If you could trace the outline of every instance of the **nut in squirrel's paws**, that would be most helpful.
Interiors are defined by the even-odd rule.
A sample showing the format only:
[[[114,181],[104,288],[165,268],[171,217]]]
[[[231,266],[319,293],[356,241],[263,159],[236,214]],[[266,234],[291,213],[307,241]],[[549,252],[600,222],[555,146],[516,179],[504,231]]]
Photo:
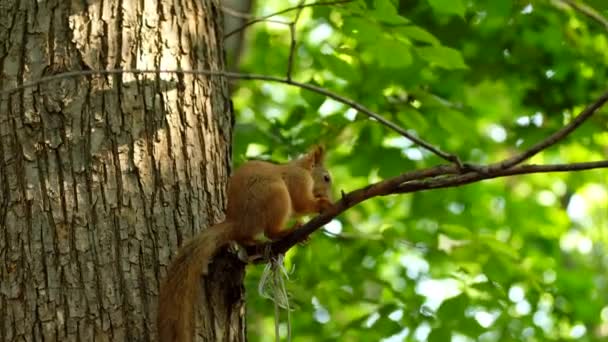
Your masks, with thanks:
[[[333,204],[329,198],[325,197],[318,197],[317,200],[317,205],[319,212],[322,212],[334,205]]]

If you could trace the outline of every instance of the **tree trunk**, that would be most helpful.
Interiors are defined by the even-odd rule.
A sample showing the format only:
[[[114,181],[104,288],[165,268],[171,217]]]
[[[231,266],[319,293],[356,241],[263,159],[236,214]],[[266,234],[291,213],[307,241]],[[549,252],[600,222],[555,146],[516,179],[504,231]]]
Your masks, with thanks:
[[[0,316],[0,340],[126,341],[155,340],[158,285],[172,256],[185,239],[222,218],[230,154],[232,117],[224,78],[167,74],[144,76],[124,75],[69,78],[39,85],[0,99]],[[1,0],[0,5],[0,89],[5,90],[42,77],[66,71],[115,68],[164,69],[172,68],[221,70],[224,66],[220,14],[217,1],[211,0],[129,0],[75,1]],[[207,340],[244,340],[242,265],[226,257],[214,265],[216,281],[205,284],[204,307],[200,334]]]

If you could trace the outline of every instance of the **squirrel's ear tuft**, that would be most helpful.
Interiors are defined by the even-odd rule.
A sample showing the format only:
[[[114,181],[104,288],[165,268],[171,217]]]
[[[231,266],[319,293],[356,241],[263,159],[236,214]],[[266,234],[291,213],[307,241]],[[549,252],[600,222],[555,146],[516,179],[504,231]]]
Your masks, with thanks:
[[[325,154],[325,150],[323,146],[316,145],[307,153],[300,158],[294,161],[297,164],[309,170],[310,170],[316,166],[322,166]]]
[[[317,145],[313,147],[313,148],[309,153],[310,157],[311,155],[314,162],[314,165],[322,165],[324,160],[325,154],[325,148],[321,145]]]

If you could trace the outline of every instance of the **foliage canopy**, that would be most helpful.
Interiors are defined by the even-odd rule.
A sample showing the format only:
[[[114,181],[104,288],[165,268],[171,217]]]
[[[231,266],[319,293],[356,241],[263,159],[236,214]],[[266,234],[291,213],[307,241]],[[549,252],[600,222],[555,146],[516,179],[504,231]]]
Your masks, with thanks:
[[[292,340],[389,341],[518,341],[565,340],[598,341],[608,338],[608,195],[606,170],[527,175],[486,181],[466,186],[372,199],[347,211],[313,237],[306,246],[293,248],[286,257],[286,267],[296,267],[287,286],[291,296]],[[290,11],[248,27],[246,47],[239,70],[282,77],[287,72],[291,40],[289,26],[278,23],[295,21],[295,45],[292,79],[323,87],[362,104],[445,151],[458,155],[463,160],[481,164],[498,161],[530,146],[553,133],[606,90],[608,67],[608,28],[597,20],[608,13],[608,3],[600,0],[587,1],[586,13],[564,1],[360,0]],[[233,154],[236,165],[250,157],[284,160],[322,141],[330,151],[328,163],[336,184],[336,195],[403,172],[446,162],[358,112],[316,93],[282,84],[240,81],[233,96],[237,117]],[[606,159],[608,148],[608,116],[603,109],[559,144],[532,158],[536,164],[581,162]],[[274,304],[256,294],[263,267],[251,268],[247,278],[249,337],[254,341],[273,341]],[[286,8],[288,1],[259,1],[254,15],[263,16]],[[285,313],[281,329],[285,333]]]

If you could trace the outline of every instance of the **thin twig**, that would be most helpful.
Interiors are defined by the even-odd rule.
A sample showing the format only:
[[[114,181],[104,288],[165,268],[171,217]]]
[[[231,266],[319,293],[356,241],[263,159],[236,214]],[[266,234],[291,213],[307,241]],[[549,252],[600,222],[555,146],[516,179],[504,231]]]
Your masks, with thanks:
[[[305,0],[301,0],[299,4],[298,3],[299,8],[296,13],[294,20],[289,24],[290,34],[290,47],[288,61],[286,77],[287,80],[291,81],[291,78],[293,66],[293,62],[295,55],[296,45],[296,38],[295,27],[303,9],[302,5],[304,5]]]
[[[304,8],[305,2],[307,0],[301,0],[299,4],[298,5],[299,7],[296,12],[293,22],[293,24],[296,24],[299,19],[302,12]]]
[[[221,10],[231,16],[237,18],[246,19],[250,19],[255,18],[254,16],[248,13],[242,12],[234,9],[227,6],[221,5]]]
[[[41,78],[37,80],[26,82],[16,87],[0,91],[0,96],[8,95],[20,90],[36,86],[37,85],[67,78],[79,77],[91,75],[107,75],[129,73],[137,75],[142,74],[165,74],[169,73],[193,75],[200,75],[215,76],[247,80],[256,80],[276,82],[298,87],[304,89],[326,96],[336,101],[344,104],[374,119],[387,127],[400,134],[422,147],[447,161],[454,163],[460,168],[462,168],[462,164],[457,156],[443,152],[429,143],[409,133],[401,127],[355,101],[323,88],[313,85],[268,75],[240,73],[217,70],[190,70],[168,69],[159,70],[145,69],[107,69],[105,70],[91,70],[71,71]]]
[[[293,21],[289,26],[290,32],[290,37],[291,39],[288,60],[286,75],[286,79],[290,81],[291,81],[291,77],[293,65],[293,60],[295,52],[296,43],[295,36],[295,25]]]
[[[608,19],[607,19],[597,11],[591,7],[581,2],[576,1],[572,0],[558,0],[562,3],[564,3],[570,6],[577,11],[587,16],[603,26],[608,31]]]
[[[275,23],[275,24],[279,24],[287,26],[290,26],[290,22],[274,19],[267,19],[266,22]]]
[[[247,22],[240,27],[233,30],[224,35],[224,38],[227,38],[235,34],[256,23],[265,21],[269,18],[275,16],[288,12],[295,10],[302,9],[307,7],[324,6],[328,6],[349,3],[355,0],[337,0],[335,1],[321,1],[313,3],[307,4],[303,4],[299,6],[290,7],[271,14],[253,19]]]
[[[272,243],[249,247],[248,251],[249,255],[261,255],[260,250],[269,250],[265,255],[275,255],[282,254],[298,243],[302,242],[313,232],[329,222],[340,214],[353,206],[373,197],[450,187],[454,187],[488,179],[525,174],[553,172],[581,171],[602,168],[608,168],[608,160],[603,161],[566,164],[540,165],[525,165],[486,174],[471,172],[463,174],[458,174],[458,170],[452,165],[442,165],[427,169],[414,171],[355,190],[347,194],[332,206],[280,240]],[[266,262],[262,258],[252,262]]]
[[[567,125],[522,153],[498,163],[493,164],[488,166],[485,172],[489,172],[508,169],[522,162],[563,139],[590,117],[601,107],[608,101],[608,92],[606,92],[590,105],[588,106],[576,117]]]

